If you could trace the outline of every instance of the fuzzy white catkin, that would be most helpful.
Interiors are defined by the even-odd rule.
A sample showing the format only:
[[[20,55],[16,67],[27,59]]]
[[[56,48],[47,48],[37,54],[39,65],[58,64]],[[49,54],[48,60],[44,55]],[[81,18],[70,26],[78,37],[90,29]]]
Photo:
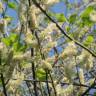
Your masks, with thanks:
[[[49,23],[47,27],[40,33],[40,37],[42,37],[42,35],[46,35],[44,36],[48,35],[52,34],[52,33],[54,29],[57,30],[58,30],[58,29],[54,23]]]
[[[4,47],[5,46],[3,42],[0,42],[0,51],[2,51]]]
[[[7,20],[3,19],[0,20],[1,21],[0,24],[0,32],[5,33],[7,33],[7,24],[8,24]]]
[[[59,83],[56,87],[57,92],[58,96],[70,96],[73,92],[73,85],[70,85],[66,88],[61,87],[61,85]]]
[[[29,16],[30,22],[30,26],[32,30],[35,28],[37,28],[37,21],[36,12],[35,8],[36,8],[33,4],[31,7],[30,5],[29,12]]]
[[[80,68],[79,71],[79,76],[81,84],[84,84],[85,83],[84,76],[83,69]]]
[[[42,51],[46,53],[48,53],[53,47],[57,46],[57,42],[52,42],[44,41],[46,42],[42,42],[42,46],[43,50]]]
[[[62,91],[61,85],[59,83],[56,87],[57,94],[60,95]]]
[[[83,66],[86,70],[90,70],[93,66],[93,61],[94,59],[92,55],[85,50],[82,50],[81,55],[77,56],[77,61],[79,65],[80,63],[82,68]]]
[[[41,63],[42,65],[40,66],[46,70],[47,69],[48,70],[52,70],[52,65],[48,62],[46,60],[42,60]]]
[[[36,0],[42,3],[43,4],[47,5],[51,5],[55,3],[58,3],[60,1],[58,0]]]
[[[86,83],[85,82],[84,76],[83,69],[80,68],[79,71],[79,76],[81,85],[82,84]],[[85,88],[81,86],[80,89],[80,93],[82,93],[85,89]]]
[[[86,82],[86,85],[92,85],[95,79],[95,78],[91,79]]]
[[[65,93],[66,91],[67,96],[71,95],[73,92],[73,85],[69,85],[66,90]]]
[[[16,76],[12,78],[16,79],[15,78],[17,79],[15,80],[10,80],[7,86],[9,92],[10,91],[15,92],[20,84],[21,84],[24,78],[24,74],[22,73],[18,73],[14,75]]]
[[[76,55],[77,51],[75,43],[72,41],[73,42],[69,42],[67,47],[65,48],[60,57],[64,58],[68,56],[72,56]]]
[[[91,12],[90,15],[90,20],[93,20],[91,21],[96,22],[96,11],[95,10]]]
[[[26,33],[25,34],[25,38],[24,39],[27,44],[32,46],[33,47],[37,47],[38,44],[37,41],[32,34],[29,28],[28,28]]]
[[[16,60],[19,61],[26,60],[30,61],[32,58],[31,57],[31,53],[32,52],[28,51],[24,53],[15,54],[13,58],[16,62]]]
[[[4,33],[7,33],[7,29],[8,21],[6,20],[4,20]]]
[[[47,0],[48,1],[45,3],[50,4],[58,3],[60,1],[58,0]]]

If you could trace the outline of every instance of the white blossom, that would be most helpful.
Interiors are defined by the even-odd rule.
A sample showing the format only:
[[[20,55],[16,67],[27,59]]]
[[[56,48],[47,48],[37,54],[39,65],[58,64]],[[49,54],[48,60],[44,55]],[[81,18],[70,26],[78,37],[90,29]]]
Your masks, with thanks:
[[[77,51],[76,46],[73,41],[71,42],[69,42],[68,45],[61,54],[61,56],[59,57],[66,58],[68,56],[73,56],[77,54]]]
[[[91,21],[96,22],[96,11],[95,10],[91,12],[90,15],[90,20],[93,20]]]
[[[48,62],[46,60],[42,60],[41,62],[42,66],[41,64],[42,68],[44,68],[46,70],[47,69],[48,70],[52,70],[52,65]]]

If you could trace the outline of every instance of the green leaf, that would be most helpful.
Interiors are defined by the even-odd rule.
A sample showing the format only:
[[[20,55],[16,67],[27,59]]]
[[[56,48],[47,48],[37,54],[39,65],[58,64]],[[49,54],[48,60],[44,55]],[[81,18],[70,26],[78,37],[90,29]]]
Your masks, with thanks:
[[[84,45],[87,46],[91,44],[94,40],[93,36],[88,36],[84,42]]]
[[[69,32],[71,30],[69,26],[65,26],[66,31]]]
[[[93,6],[90,6],[88,7],[84,10],[80,16],[81,16],[81,18],[89,17],[90,13],[94,10]]]
[[[11,46],[18,38],[17,39],[18,35],[17,34],[11,33],[9,37],[3,38],[2,39],[2,43],[3,41],[6,46]]]
[[[9,8],[16,9],[17,7],[15,3],[13,2],[9,2],[8,5]]]
[[[22,44],[21,43],[17,41],[18,42],[13,43],[13,47],[14,51],[19,52],[24,52],[26,50],[27,46]]]
[[[2,42],[7,46],[10,46],[11,44],[11,42],[9,38],[2,38]]]
[[[8,0],[3,0],[6,2],[8,2]]]
[[[16,42],[14,41],[18,39],[18,35],[13,33],[11,33],[9,37],[12,42]]]
[[[14,20],[13,19],[13,17],[6,15],[5,15],[4,19],[8,21]]]
[[[86,26],[90,27],[93,26],[94,22],[93,23],[90,19],[90,14],[94,9],[94,7],[92,6],[87,7],[83,12],[82,12],[80,16],[82,21],[81,25],[82,27]]]
[[[37,78],[40,80],[45,80],[46,78],[46,73],[44,69],[40,68],[41,69],[37,69],[36,74]]]
[[[72,14],[69,18],[69,23],[73,24],[76,20],[77,18],[77,14]]]
[[[83,26],[86,26],[90,27],[94,24],[90,19],[89,17],[84,17],[83,16],[82,21]]]
[[[60,22],[66,22],[67,20],[65,16],[63,15],[65,14],[56,14],[55,16],[59,23]]]

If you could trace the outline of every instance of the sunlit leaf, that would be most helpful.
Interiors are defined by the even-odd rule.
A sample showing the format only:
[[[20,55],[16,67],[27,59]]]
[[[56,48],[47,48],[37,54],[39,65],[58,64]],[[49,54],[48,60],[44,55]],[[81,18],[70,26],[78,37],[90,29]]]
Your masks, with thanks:
[[[93,36],[88,36],[84,42],[84,45],[88,46],[89,45],[94,41],[94,40]]]
[[[63,15],[65,14],[56,14],[55,16],[59,23],[60,22],[66,22],[67,20],[65,16]]]
[[[46,73],[44,69],[40,68],[41,69],[37,69],[36,74],[37,78],[40,80],[45,80],[46,78]]]
[[[88,7],[82,12],[80,16],[82,17],[80,18],[89,17],[89,14],[94,10],[93,6],[90,6]]]
[[[9,2],[8,5],[9,8],[16,9],[17,7],[15,3],[13,2]]]
[[[14,41],[17,40],[18,35],[13,33],[11,33],[9,37],[12,42],[16,42]]]
[[[77,15],[76,14],[72,14],[69,18],[69,23],[73,24],[75,21],[77,17]]]
[[[9,38],[2,38],[2,43],[3,41],[6,46],[10,46],[11,44],[11,42]]]

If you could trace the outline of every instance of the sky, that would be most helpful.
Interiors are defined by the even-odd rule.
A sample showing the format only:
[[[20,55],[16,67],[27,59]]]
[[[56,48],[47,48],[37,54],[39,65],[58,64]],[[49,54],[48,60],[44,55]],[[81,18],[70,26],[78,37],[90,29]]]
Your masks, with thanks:
[[[57,4],[56,4],[51,8],[53,12],[60,13],[64,13],[66,17],[67,13],[67,9],[65,4],[63,3],[65,2],[61,2]],[[14,18],[13,23],[14,24],[16,24],[18,22],[17,15],[16,11],[9,8],[8,9],[6,13],[7,14],[13,17]],[[70,1],[71,5],[73,3],[83,1],[81,0],[68,0],[69,3]],[[14,0],[9,0],[12,1]],[[65,0],[61,0],[63,1]]]

